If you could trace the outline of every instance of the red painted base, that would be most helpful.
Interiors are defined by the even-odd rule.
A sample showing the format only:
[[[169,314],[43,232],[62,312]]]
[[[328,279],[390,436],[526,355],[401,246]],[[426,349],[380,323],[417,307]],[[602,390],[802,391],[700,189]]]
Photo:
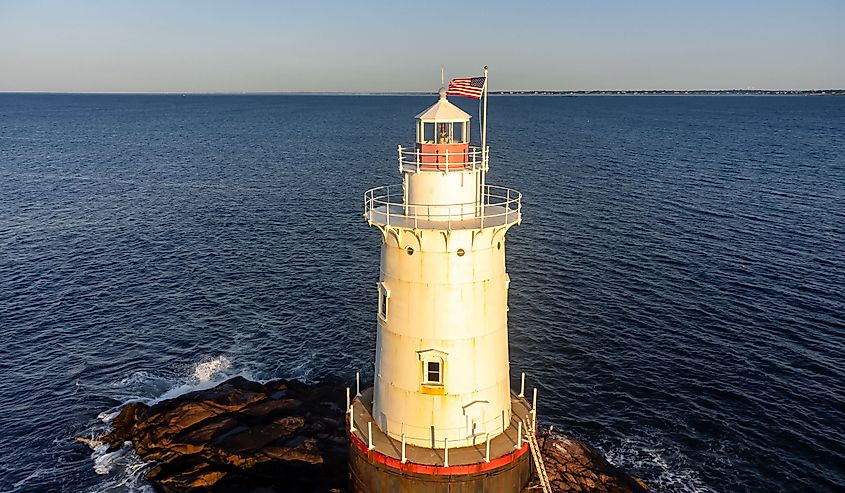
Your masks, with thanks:
[[[456,465],[448,467],[407,462],[403,464],[400,460],[385,455],[375,450],[369,450],[366,444],[356,434],[350,434],[349,465],[355,493],[399,492],[434,493],[448,492],[453,493],[488,492],[519,493],[530,481],[531,467],[528,451],[528,445],[524,444],[522,448],[487,462],[472,464]]]

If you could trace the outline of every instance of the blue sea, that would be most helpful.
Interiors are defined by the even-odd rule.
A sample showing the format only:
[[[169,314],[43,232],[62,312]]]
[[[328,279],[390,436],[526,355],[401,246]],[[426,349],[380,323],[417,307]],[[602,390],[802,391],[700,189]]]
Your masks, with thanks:
[[[659,492],[832,492],[845,490],[845,97],[490,97],[491,182],[524,192],[523,223],[509,232],[510,346],[514,386],[525,371],[529,387],[538,387],[540,422],[588,441]],[[414,115],[435,101],[433,96],[0,95],[0,491],[152,491],[142,478],[147,467],[128,448],[110,454],[74,441],[74,435],[96,435],[128,400],[152,402],[240,375],[258,379],[295,378],[315,381],[327,375],[372,378],[380,236],[362,220],[362,193],[373,186],[400,182],[395,146],[412,143]],[[469,100],[459,102],[474,116],[478,108]]]

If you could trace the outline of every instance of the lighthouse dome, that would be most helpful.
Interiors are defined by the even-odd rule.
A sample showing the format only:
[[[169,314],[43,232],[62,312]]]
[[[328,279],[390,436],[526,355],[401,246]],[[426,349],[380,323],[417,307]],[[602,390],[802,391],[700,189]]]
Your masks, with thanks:
[[[422,112],[415,116],[416,119],[426,122],[464,122],[469,120],[471,116],[449,101],[445,95],[445,91],[441,91],[440,99],[434,104]]]

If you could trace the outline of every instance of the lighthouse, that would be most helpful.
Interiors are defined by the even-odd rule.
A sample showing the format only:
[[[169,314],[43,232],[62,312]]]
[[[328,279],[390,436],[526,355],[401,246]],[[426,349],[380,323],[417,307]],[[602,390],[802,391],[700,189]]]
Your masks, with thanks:
[[[505,263],[505,236],[511,227],[521,222],[521,194],[514,190],[485,183],[489,159],[484,126],[481,131],[481,146],[471,146],[471,116],[447,99],[450,94],[484,97],[486,119],[486,78],[454,79],[449,89],[442,88],[433,104],[415,116],[413,146],[398,147],[398,168],[402,183],[373,188],[364,195],[364,219],[381,234],[380,274],[372,296],[377,299],[374,387],[358,391],[347,407],[350,438],[350,472],[355,491],[365,493],[388,491],[474,491],[519,492],[528,481],[531,473],[527,437],[535,429],[536,415],[523,395],[512,392],[508,350],[508,291],[510,282]]]

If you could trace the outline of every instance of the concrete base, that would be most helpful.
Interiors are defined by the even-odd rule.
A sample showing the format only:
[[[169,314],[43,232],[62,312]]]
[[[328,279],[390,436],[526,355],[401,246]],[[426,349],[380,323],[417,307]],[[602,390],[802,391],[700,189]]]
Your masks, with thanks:
[[[468,474],[422,474],[403,469],[397,469],[374,459],[351,443],[349,454],[349,463],[352,487],[355,493],[490,493],[520,493],[529,482],[531,473],[530,454],[525,453],[500,467],[486,471]]]

